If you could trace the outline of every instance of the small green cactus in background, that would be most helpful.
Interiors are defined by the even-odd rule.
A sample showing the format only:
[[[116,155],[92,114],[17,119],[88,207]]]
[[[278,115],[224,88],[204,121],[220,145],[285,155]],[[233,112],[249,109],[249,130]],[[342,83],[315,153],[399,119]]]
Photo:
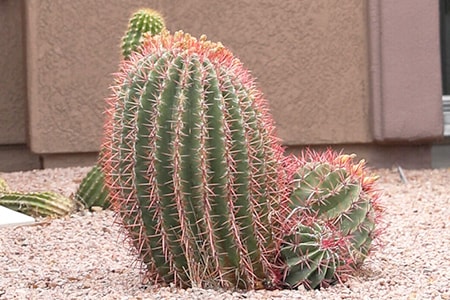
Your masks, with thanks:
[[[124,59],[128,59],[132,52],[136,51],[142,43],[145,37],[146,32],[147,33],[152,36],[159,34],[165,27],[165,23],[163,18],[160,13],[151,9],[141,9],[134,13],[129,22],[128,29],[124,36],[122,40],[122,54]]]
[[[372,241],[380,234],[375,228],[379,220],[381,209],[378,203],[379,194],[374,188],[374,182],[379,178],[368,173],[363,160],[355,164],[353,161],[354,155],[339,155],[335,152],[329,150],[321,154],[310,151],[304,153],[293,179],[293,189],[290,197],[292,212],[287,222],[288,233],[281,251],[287,266],[285,277],[285,283],[290,287],[296,287],[301,284],[311,288],[326,286],[333,282],[341,281],[365,260],[372,248]]]
[[[108,190],[105,185],[104,180],[104,174],[99,166],[94,166],[87,174],[82,181],[75,195],[75,199],[83,204],[86,208],[90,209],[95,206],[100,207],[104,209],[108,208],[110,204],[109,199],[109,194]]]
[[[31,193],[11,192],[0,193],[0,205],[4,206],[13,210],[34,216],[45,217],[60,217],[71,213],[75,211],[77,207],[75,202],[71,199],[56,193],[50,192],[35,192]]]

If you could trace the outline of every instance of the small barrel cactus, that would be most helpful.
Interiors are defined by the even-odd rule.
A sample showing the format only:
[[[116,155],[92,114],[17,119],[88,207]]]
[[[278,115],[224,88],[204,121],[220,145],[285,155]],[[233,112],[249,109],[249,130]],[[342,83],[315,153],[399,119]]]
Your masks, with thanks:
[[[11,192],[0,193],[0,205],[7,207],[13,210],[21,212],[29,215],[43,217],[57,217],[69,214],[76,210],[77,207],[75,202],[69,198],[53,192],[35,192],[31,193]]]
[[[315,288],[321,285],[329,284],[335,281],[336,268],[340,265],[342,258],[340,257],[341,237],[338,230],[330,226],[325,222],[321,222],[317,220],[309,220],[310,222],[303,221],[303,223],[299,223],[295,226],[291,228],[291,233],[285,236],[284,240],[284,244],[281,250],[281,254],[287,267],[287,272],[282,283],[291,288],[294,288],[301,284],[305,284],[306,288]]]
[[[125,35],[122,40],[122,54],[124,59],[128,59],[132,52],[136,51],[141,45],[146,33],[150,35],[155,35],[160,33],[165,27],[164,19],[160,13],[151,9],[141,9],[134,13],[129,22],[128,29]]]
[[[335,152],[329,150],[321,154],[310,151],[305,152],[303,156],[298,162],[299,166],[294,175],[292,192],[290,197],[292,213],[287,222],[288,233],[284,238],[285,243],[281,250],[287,266],[285,277],[285,283],[292,288],[302,284],[311,288],[326,286],[335,281],[342,280],[353,270],[361,264],[370,252],[373,240],[377,237],[379,233],[376,229],[381,210],[378,200],[379,195],[373,186],[378,177],[370,175],[366,169],[364,160],[354,164],[352,155],[339,155]]]
[[[83,179],[75,195],[75,199],[83,204],[86,208],[90,209],[95,206],[101,207],[105,209],[109,207],[110,203],[109,198],[109,192],[105,185],[105,181],[103,172],[99,166],[94,166],[86,175]]]
[[[277,280],[273,264],[278,251],[273,232],[278,228],[276,215],[285,194],[281,166],[282,150],[274,134],[274,126],[265,101],[255,86],[252,77],[237,58],[221,44],[208,41],[203,35],[199,40],[181,32],[172,34],[165,32],[160,35],[148,37],[140,51],[122,64],[109,102],[102,159],[113,206],[147,268],[149,278],[156,282],[173,283],[178,286],[261,288]]]

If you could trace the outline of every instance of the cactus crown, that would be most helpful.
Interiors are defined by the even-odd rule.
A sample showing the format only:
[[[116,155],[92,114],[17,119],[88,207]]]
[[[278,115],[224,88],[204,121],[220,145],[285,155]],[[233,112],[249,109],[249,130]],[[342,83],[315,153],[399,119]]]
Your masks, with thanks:
[[[153,36],[159,34],[165,28],[165,24],[164,20],[162,16],[159,12],[149,9],[141,9],[133,14],[133,15],[129,22],[128,29],[124,36],[122,40],[122,54],[124,59],[128,59],[132,52],[136,51],[142,43],[145,37],[146,33]]]

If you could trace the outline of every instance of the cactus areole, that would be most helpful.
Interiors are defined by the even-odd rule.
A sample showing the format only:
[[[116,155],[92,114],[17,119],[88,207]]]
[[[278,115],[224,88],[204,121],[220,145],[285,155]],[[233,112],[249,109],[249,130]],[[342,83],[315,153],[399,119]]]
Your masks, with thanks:
[[[262,288],[276,281],[277,271],[272,262],[278,251],[273,232],[277,227],[275,215],[285,194],[281,168],[282,150],[275,136],[273,123],[262,95],[255,87],[254,80],[238,59],[221,44],[208,41],[203,35],[199,40],[181,32],[172,34],[165,32],[153,37],[148,36],[140,52],[123,62],[116,76],[106,115],[103,166],[111,196],[111,202],[133,245],[146,265],[149,280],[161,283],[173,283],[177,286]]]

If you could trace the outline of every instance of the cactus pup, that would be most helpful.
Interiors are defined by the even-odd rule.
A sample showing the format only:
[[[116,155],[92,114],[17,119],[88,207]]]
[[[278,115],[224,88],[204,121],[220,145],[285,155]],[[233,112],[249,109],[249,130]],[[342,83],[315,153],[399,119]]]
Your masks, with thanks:
[[[128,29],[124,36],[122,40],[122,54],[124,59],[128,59],[132,52],[136,51],[141,45],[145,38],[145,34],[152,35],[156,35],[161,33],[161,31],[165,29],[165,24],[164,19],[160,13],[154,10],[146,8],[143,8],[134,13],[131,18],[128,25]]]
[[[287,286],[292,288],[302,284],[310,288],[325,286],[337,281],[343,281],[355,269],[360,266],[373,248],[373,241],[378,237],[380,230],[375,227],[379,222],[382,209],[379,203],[379,193],[376,189],[374,184],[378,177],[371,174],[367,169],[363,160],[357,163],[353,162],[354,155],[341,155],[331,150],[319,153],[308,150],[294,163],[298,164],[292,181],[291,204],[291,213],[286,219],[286,228],[287,232],[281,251],[286,267],[284,281]]]
[[[104,209],[108,208],[110,204],[109,197],[109,193],[104,181],[105,181],[105,177],[100,167],[96,165],[89,171],[83,179],[75,195],[75,200],[76,200],[83,204],[85,208],[90,209],[95,206],[100,207]]]

